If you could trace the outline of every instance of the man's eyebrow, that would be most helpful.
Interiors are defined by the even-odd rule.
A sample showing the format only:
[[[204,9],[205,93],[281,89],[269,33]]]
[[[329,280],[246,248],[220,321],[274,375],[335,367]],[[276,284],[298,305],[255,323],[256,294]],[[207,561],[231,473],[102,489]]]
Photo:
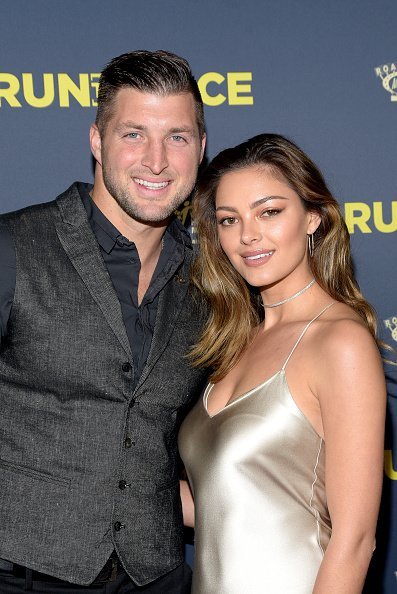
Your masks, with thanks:
[[[147,131],[148,127],[144,125],[138,123],[131,120],[127,120],[122,122],[116,127],[116,131],[123,131],[127,129],[133,129],[143,131]],[[193,135],[197,134],[194,128],[189,126],[181,125],[183,126],[173,127],[167,130],[166,129],[166,134],[172,134],[187,133]]]
[[[143,125],[138,123],[131,120],[126,120],[117,125],[116,129],[117,131],[122,130],[133,128],[139,130],[145,131],[147,128]]]
[[[267,196],[259,199],[249,205],[250,209],[253,209],[260,205],[265,203],[271,200],[276,199],[288,200],[288,198],[281,196],[275,195],[271,195],[273,196]],[[226,206],[220,206],[216,208],[216,211],[220,210],[224,210],[230,212],[237,212],[237,211],[234,207]]]
[[[194,129],[192,127],[186,126],[181,126],[179,127],[175,127],[168,130],[168,133],[172,134],[183,133],[195,134],[196,133]]]

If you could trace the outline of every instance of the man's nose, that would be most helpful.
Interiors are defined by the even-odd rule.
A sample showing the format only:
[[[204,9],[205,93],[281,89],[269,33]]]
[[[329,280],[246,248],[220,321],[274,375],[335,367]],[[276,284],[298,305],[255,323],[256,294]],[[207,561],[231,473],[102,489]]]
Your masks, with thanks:
[[[151,141],[147,143],[145,151],[142,160],[142,165],[148,168],[153,174],[158,175],[168,166],[167,152],[163,142],[159,141]]]

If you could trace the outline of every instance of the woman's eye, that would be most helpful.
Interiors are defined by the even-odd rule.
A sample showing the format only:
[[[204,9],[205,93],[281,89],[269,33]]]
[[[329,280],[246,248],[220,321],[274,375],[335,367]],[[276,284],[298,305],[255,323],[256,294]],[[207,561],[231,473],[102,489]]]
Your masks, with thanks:
[[[275,209],[268,209],[262,212],[261,216],[264,217],[271,217],[275,216],[281,212],[281,209],[277,209],[273,208]]]
[[[219,221],[219,224],[222,225],[227,226],[232,225],[236,222],[236,218],[234,217],[225,217]]]

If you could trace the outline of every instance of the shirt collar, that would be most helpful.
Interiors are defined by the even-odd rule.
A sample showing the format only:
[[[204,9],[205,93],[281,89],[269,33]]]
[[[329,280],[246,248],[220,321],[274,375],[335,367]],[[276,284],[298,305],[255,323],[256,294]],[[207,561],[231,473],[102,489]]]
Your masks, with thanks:
[[[87,214],[88,220],[98,242],[104,251],[109,254],[112,250],[118,238],[123,237],[117,229],[105,216],[93,201],[90,195],[93,185],[80,182],[77,182],[77,187]],[[188,231],[175,216],[169,224],[164,235],[164,245],[177,243],[192,249],[192,242]]]
[[[90,192],[93,186],[89,184],[78,184],[78,189],[84,206],[87,213],[88,220],[98,242],[101,247],[106,253],[110,253],[114,247],[118,237],[121,235],[111,222],[110,222],[96,205],[90,196]]]

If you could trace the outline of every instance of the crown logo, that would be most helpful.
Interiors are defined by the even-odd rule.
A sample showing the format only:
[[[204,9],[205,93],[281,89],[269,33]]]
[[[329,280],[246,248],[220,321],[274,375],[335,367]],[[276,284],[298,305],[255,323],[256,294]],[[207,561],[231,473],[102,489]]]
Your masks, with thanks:
[[[397,316],[394,316],[390,318],[385,320],[384,321],[385,326],[390,330],[391,334],[393,340],[397,342]]]
[[[391,95],[390,98],[392,102],[397,101],[397,67],[396,63],[390,63],[379,66],[374,69],[376,76],[381,79],[383,88]]]

